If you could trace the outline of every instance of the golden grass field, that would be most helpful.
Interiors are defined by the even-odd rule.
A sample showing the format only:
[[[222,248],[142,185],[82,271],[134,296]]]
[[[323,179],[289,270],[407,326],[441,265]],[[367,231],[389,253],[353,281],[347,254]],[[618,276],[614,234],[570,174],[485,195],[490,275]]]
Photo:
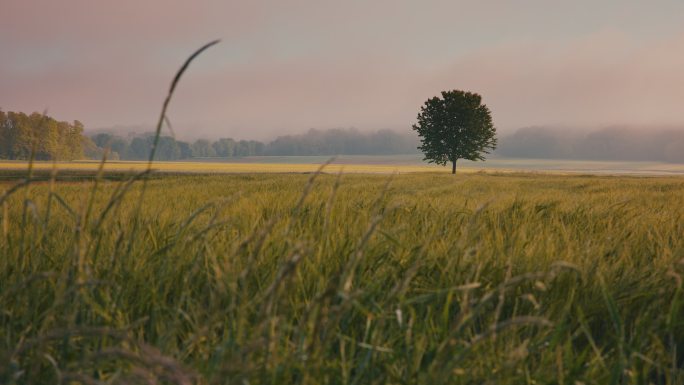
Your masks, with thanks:
[[[235,163],[213,162],[154,162],[152,168],[157,171],[164,172],[211,173],[305,173],[314,172],[321,166],[314,163]],[[333,173],[341,172],[346,173],[363,173],[380,174],[426,172],[448,172],[446,168],[424,165],[393,165],[371,164],[332,164],[326,167],[326,172]],[[93,161],[74,161],[72,162],[35,162],[33,166],[35,170],[51,170],[55,168],[59,171],[96,171],[99,167],[101,162]],[[137,161],[109,161],[104,166],[104,171],[144,171],[148,166],[147,162]],[[24,161],[0,162],[0,170],[19,170],[27,168],[28,163]]]
[[[488,172],[535,172],[559,174],[643,175],[684,175],[684,164],[672,164],[653,162],[583,161],[575,160],[510,159],[502,158],[493,158],[483,162],[459,161],[457,173]],[[318,156],[281,156],[279,157],[253,157],[232,159],[228,161],[221,159],[209,159],[200,161],[154,162],[151,169],[161,172],[184,173],[308,173],[316,171],[323,163],[329,161],[332,157]],[[421,162],[421,155],[394,155],[390,156],[340,156],[324,169],[326,173],[398,174],[424,172],[449,173],[451,168]],[[33,162],[34,170],[49,171],[54,168],[60,172],[71,171],[90,172],[99,169],[100,161]],[[103,171],[114,172],[133,172],[146,170],[148,165],[147,161],[107,161]],[[0,161],[0,171],[19,171],[28,169],[28,161]]]

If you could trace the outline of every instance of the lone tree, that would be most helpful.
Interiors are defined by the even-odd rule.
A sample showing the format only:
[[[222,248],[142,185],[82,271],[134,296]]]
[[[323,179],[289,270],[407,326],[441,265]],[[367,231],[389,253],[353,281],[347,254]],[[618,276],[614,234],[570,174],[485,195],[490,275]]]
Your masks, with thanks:
[[[443,165],[452,162],[452,174],[456,173],[456,163],[458,159],[477,160],[485,160],[484,155],[496,148],[496,130],[493,124],[489,108],[483,104],[480,94],[456,90],[442,92],[440,97],[433,97],[426,101],[417,117],[418,122],[412,126],[418,133],[421,138],[421,146],[417,148],[423,152],[428,162]]]

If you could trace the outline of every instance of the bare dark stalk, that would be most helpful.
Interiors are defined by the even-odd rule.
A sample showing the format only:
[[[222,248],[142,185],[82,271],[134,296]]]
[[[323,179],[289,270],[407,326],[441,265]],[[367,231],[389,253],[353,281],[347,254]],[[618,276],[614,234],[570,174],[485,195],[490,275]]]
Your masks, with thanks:
[[[148,169],[150,171],[163,124],[167,115],[166,114],[167,109],[173,95],[176,87],[181,77],[194,59],[204,51],[214,45],[220,43],[219,38],[206,44],[197,50],[191,55],[186,60],[179,70],[177,72],[171,84],[167,95],[164,101],[163,105],[156,128],[154,139],[152,146],[148,163]]]
[[[162,127],[166,117],[166,112],[177,85],[181,77],[195,58],[207,49],[221,41],[219,40],[214,40],[201,47],[189,56],[177,72],[172,81],[167,95],[164,101],[157,124],[146,171],[151,172],[156,149],[161,133]],[[131,235],[137,233],[139,223],[140,213],[144,196],[146,191],[148,178],[143,179],[142,188],[135,212]],[[129,241],[126,253],[129,256],[133,248],[133,237]]]

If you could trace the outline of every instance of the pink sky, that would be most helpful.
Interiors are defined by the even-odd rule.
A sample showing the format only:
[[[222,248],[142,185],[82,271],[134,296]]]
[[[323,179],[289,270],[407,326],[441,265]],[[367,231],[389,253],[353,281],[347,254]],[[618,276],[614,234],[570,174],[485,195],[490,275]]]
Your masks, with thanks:
[[[179,137],[222,136],[262,139],[312,128],[348,127],[409,129],[423,101],[445,89],[464,89],[480,93],[493,112],[495,124],[504,131],[530,125],[583,126],[621,125],[684,125],[684,42],[684,2],[678,1],[492,1],[262,1],[247,2],[208,0],[192,2],[167,0],[100,2],[81,0],[4,0],[0,25],[0,109],[29,112],[45,110],[58,119],[83,121],[88,128],[149,124],[155,120],[170,80],[179,64],[197,47],[217,37],[224,41],[197,59],[181,83],[169,113]]]

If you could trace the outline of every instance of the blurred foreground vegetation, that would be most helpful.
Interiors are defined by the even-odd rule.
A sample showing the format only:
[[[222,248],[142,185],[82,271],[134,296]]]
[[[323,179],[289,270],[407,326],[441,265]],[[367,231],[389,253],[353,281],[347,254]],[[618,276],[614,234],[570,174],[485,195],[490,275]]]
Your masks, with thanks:
[[[422,174],[389,176],[277,174],[152,176],[141,201],[142,182],[127,174],[112,176],[26,183],[18,189],[15,181],[0,185],[12,195],[4,196],[0,214],[0,383],[19,384],[290,384],[468,384],[472,383],[533,384],[684,383],[684,311],[682,307],[682,275],[684,271],[684,179],[663,178],[474,174],[457,175]]]

